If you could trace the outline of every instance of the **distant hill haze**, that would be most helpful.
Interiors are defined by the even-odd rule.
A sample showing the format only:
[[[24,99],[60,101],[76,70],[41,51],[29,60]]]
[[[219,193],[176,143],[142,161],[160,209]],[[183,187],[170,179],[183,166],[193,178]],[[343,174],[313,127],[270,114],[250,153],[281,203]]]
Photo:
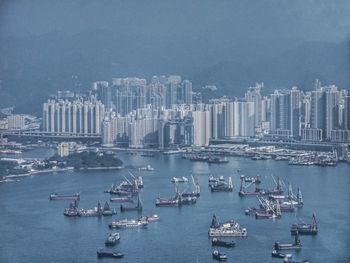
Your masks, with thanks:
[[[110,81],[112,77],[123,77],[132,76],[149,78],[153,75],[170,74],[178,74],[192,81],[195,91],[203,91],[204,98],[225,95],[229,97],[242,96],[246,88],[258,82],[265,82],[265,95],[277,88],[289,88],[295,85],[302,89],[310,89],[316,77],[326,84],[334,84],[342,88],[350,88],[350,64],[348,31],[350,31],[350,6],[348,1],[283,1],[190,1],[174,0],[166,1],[156,0],[148,2],[136,1],[105,1],[73,0],[48,2],[43,0],[33,1],[4,1],[0,5],[0,107],[15,105],[17,112],[41,113],[41,103],[47,99],[47,95],[58,90],[87,90],[92,82],[98,80]],[[215,85],[219,88],[215,91],[200,89],[205,85]]]

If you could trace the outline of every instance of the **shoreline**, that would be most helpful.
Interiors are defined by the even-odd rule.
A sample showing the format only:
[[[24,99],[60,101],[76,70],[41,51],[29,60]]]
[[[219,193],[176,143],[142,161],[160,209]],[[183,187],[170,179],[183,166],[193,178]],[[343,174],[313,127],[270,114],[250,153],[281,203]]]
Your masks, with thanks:
[[[23,177],[27,177],[32,175],[48,173],[57,172],[70,171],[74,171],[74,170],[78,171],[91,170],[117,170],[125,168],[124,166],[118,166],[114,167],[91,167],[78,169],[74,169],[74,167],[61,168],[55,169],[39,170],[33,171],[23,174],[13,174],[7,175],[2,177],[2,181],[1,179],[0,182],[2,182],[5,180],[10,179]]]

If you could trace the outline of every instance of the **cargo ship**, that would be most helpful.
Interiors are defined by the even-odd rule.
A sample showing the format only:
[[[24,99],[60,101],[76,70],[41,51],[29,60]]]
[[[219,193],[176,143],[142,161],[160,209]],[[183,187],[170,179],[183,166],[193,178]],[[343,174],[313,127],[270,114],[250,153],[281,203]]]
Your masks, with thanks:
[[[65,195],[61,195],[56,193],[52,193],[49,195],[49,199],[52,200],[80,200],[80,193],[71,194]]]

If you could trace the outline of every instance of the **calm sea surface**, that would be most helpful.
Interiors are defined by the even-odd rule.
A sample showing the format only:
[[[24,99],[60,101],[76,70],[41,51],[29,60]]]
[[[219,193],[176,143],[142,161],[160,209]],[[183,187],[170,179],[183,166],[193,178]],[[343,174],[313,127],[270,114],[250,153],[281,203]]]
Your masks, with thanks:
[[[236,238],[237,247],[220,250],[228,255],[229,262],[282,262],[282,259],[270,258],[274,241],[291,242],[290,225],[300,219],[306,222],[310,222],[312,213],[315,213],[319,224],[319,234],[314,237],[301,235],[302,249],[299,253],[293,252],[294,260],[308,259],[314,263],[350,262],[350,165],[340,164],[336,167],[307,167],[289,166],[287,162],[270,160],[258,161],[242,158],[230,158],[230,163],[222,165],[192,162],[175,155],[170,156],[158,155],[152,158],[138,155],[128,155],[121,153],[118,157],[123,160],[125,165],[151,165],[156,169],[151,172],[143,172],[144,186],[140,194],[144,208],[143,215],[159,214],[162,221],[149,224],[148,229],[120,229],[121,241],[114,249],[125,253],[124,259],[96,259],[96,249],[104,247],[104,242],[110,231],[108,224],[112,221],[112,217],[96,218],[68,218],[63,215],[63,209],[69,205],[67,201],[48,201],[50,192],[67,193],[81,192],[80,208],[88,208],[96,206],[98,200],[103,203],[109,199],[109,194],[102,193],[113,183],[123,181],[123,176],[128,174],[127,169],[116,171],[102,171],[66,172],[37,175],[21,179],[17,182],[0,185],[0,262],[110,262],[114,261],[127,262],[214,262],[211,255],[212,249],[207,233],[214,211],[220,221],[234,219],[248,229],[248,237],[244,239]],[[244,210],[249,206],[258,206],[257,201],[254,197],[243,199],[238,197],[239,183],[238,169],[247,176],[261,175],[265,187],[273,187],[272,175],[302,188],[305,206],[294,213],[284,213],[280,220],[257,220],[244,214]],[[173,176],[190,176],[191,172],[198,176],[201,188],[201,196],[195,205],[191,206],[160,208],[154,205],[157,196],[168,197],[174,196],[174,186],[170,181]],[[215,175],[232,176],[235,190],[231,193],[211,193],[208,187],[208,173]],[[113,219],[136,218],[140,216],[135,212],[119,213],[119,204],[113,202],[112,207],[118,208],[118,214]],[[24,155],[37,157],[48,154],[47,150],[35,150]],[[190,183],[187,190],[191,190]]]

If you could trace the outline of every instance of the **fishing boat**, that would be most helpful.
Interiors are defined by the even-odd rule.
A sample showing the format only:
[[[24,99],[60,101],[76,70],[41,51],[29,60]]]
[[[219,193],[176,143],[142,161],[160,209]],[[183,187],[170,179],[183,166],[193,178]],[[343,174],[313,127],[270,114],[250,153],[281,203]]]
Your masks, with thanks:
[[[200,188],[198,180],[198,178],[191,175],[192,181],[194,187],[194,191],[182,191],[180,194],[180,195],[182,198],[191,197],[197,197],[197,199],[200,195]]]
[[[263,195],[265,194],[264,190],[260,189],[259,184],[260,186],[261,180],[260,182],[260,177],[258,176],[253,180],[249,180],[249,178],[247,182],[245,179],[247,178],[243,175],[241,175],[240,178],[240,188],[239,193],[238,193],[240,197],[244,197],[255,196]],[[255,185],[255,190],[253,191],[247,191],[246,189],[253,185],[254,183]]]
[[[291,233],[292,235],[296,235],[297,233],[301,235],[317,235],[318,231],[318,228],[316,218],[314,214],[313,215],[311,224],[307,224],[303,223],[293,224],[291,227]]]
[[[120,207],[121,212],[132,211],[137,211],[141,212],[143,208],[139,197],[138,196],[137,205],[135,206],[128,206],[121,204]]]
[[[281,250],[298,250],[302,248],[301,242],[300,241],[298,232],[296,232],[294,243],[285,243],[275,242],[274,247],[274,249],[278,251]]]
[[[231,241],[227,241],[216,239],[218,238],[213,238],[212,241],[212,246],[227,247],[235,247],[236,243],[235,245],[235,242]]]
[[[274,257],[281,258],[287,258],[285,257],[289,258],[292,258],[292,254],[285,254],[278,252],[280,251],[274,250],[273,250],[271,254],[273,258]]]
[[[226,254],[221,253],[217,250],[214,250],[212,253],[213,259],[220,261],[226,261],[227,259],[227,258]]]
[[[97,256],[100,258],[107,257],[116,258],[120,258],[124,257],[124,254],[120,252],[118,252],[108,251],[103,249],[99,249],[97,252]]]
[[[241,228],[238,222],[236,222],[233,220],[220,224],[219,223],[217,219],[215,214],[214,213],[211,225],[209,229],[208,234],[210,237],[246,237],[248,233],[247,232],[246,228]]]
[[[78,193],[67,195],[61,195],[56,193],[52,193],[49,195],[49,199],[52,200],[80,200],[80,193]]]
[[[232,179],[230,176],[228,179],[228,183],[224,182],[219,180],[219,181],[214,183],[210,185],[210,188],[212,192],[232,192],[233,190],[233,186]]]
[[[111,233],[107,238],[105,242],[105,245],[108,246],[114,246],[118,241],[119,243],[120,238],[120,234],[116,232],[115,233]]]
[[[275,205],[274,203],[273,203],[263,198],[264,197],[257,196],[257,200],[258,199],[260,203],[260,207],[266,211],[257,211],[255,214],[255,218],[258,219],[276,219],[281,217],[281,210],[280,205],[278,200]]]

